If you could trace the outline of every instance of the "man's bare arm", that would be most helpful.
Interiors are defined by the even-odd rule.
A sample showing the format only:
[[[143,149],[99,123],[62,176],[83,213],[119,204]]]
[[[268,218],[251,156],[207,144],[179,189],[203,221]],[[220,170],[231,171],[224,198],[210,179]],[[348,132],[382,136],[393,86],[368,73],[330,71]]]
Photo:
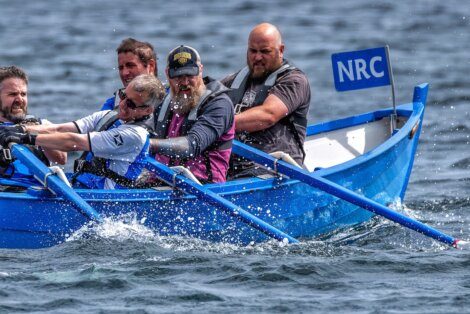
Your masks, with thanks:
[[[236,132],[244,132],[242,131],[253,132],[263,130],[269,128],[288,115],[288,107],[276,96],[271,94],[266,99],[263,104],[249,109],[235,116]]]
[[[47,134],[59,132],[67,132],[78,133],[79,131],[76,126],[73,122],[66,122],[68,123],[56,124],[52,124],[30,125],[23,125],[27,132],[34,133]]]
[[[41,133],[37,135],[35,144],[44,148],[55,150],[59,150],[64,152],[73,151],[90,151],[90,146],[87,134],[80,134],[67,132],[65,133],[59,133],[47,134]]]

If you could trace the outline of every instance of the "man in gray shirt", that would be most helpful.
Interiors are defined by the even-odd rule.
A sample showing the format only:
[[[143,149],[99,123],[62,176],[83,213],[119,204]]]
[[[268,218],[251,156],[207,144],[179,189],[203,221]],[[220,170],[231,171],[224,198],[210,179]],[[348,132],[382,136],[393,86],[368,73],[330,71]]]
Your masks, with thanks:
[[[279,151],[287,152],[298,164],[303,164],[304,155],[303,146],[307,122],[307,116],[311,95],[308,80],[304,73],[283,58],[284,46],[280,32],[275,26],[267,23],[263,23],[256,26],[249,34],[247,54],[247,67],[223,79],[222,82],[228,87],[232,88],[231,97],[235,106],[235,113],[236,135],[238,140],[268,153]],[[232,161],[229,176],[233,178],[258,175],[265,173],[265,170],[242,158],[235,156]]]

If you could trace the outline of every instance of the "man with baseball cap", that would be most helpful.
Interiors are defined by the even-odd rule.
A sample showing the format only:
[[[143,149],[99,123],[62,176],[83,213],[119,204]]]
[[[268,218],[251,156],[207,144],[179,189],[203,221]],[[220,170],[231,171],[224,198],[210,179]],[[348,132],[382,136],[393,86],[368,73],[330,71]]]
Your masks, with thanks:
[[[182,45],[175,48],[168,54],[166,72],[170,87],[170,92],[155,112],[155,130],[156,138],[151,139],[151,153],[156,154],[156,159],[169,166],[182,165],[191,170],[196,177],[203,182],[225,182],[231,151],[232,140],[234,136],[234,120],[233,105],[226,93],[228,89],[219,82],[207,77],[203,78],[203,66],[198,52],[192,47]]]

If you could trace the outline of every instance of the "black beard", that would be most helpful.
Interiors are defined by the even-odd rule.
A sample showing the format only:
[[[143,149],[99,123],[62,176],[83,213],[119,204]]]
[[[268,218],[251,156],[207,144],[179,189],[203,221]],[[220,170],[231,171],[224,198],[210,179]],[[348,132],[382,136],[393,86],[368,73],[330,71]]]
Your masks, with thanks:
[[[15,124],[17,124],[21,122],[25,119],[26,115],[25,113],[13,115],[11,113],[11,108],[10,106],[10,111],[6,111],[3,107],[3,105],[1,101],[0,102],[0,111],[5,119]],[[12,106],[14,105],[13,103]]]
[[[26,115],[24,114],[20,114],[22,115],[17,116],[19,115],[12,116],[10,115],[6,117],[6,118],[12,122],[12,123],[17,124],[23,121],[24,120]]]

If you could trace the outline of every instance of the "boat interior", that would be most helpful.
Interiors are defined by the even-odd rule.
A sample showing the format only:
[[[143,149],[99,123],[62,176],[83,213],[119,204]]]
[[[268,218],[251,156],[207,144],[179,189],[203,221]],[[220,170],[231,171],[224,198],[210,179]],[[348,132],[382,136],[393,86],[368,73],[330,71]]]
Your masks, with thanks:
[[[385,141],[406,123],[407,117],[398,117],[395,119],[396,123],[393,128],[390,115],[373,121],[369,121],[348,127],[335,129],[330,131],[317,133],[308,130],[305,142],[304,147],[306,153],[305,166],[309,171],[312,171],[337,165],[353,159],[370,151]]]

